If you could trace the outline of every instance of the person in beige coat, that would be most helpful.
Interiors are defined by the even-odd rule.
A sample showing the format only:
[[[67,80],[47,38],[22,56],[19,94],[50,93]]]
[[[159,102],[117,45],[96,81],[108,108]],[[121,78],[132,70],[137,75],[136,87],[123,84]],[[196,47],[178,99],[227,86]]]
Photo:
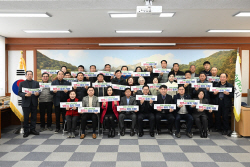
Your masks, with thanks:
[[[156,96],[160,94],[159,88],[150,88],[150,90],[151,94]],[[153,80],[153,84],[157,84],[159,82],[158,77],[154,77]]]

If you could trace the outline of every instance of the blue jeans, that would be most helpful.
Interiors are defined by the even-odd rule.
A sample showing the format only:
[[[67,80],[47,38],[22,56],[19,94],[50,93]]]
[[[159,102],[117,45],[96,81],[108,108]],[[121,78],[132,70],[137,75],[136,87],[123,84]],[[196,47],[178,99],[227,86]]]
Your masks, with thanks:
[[[185,120],[187,125],[187,129],[186,132],[190,133],[192,128],[193,122],[193,117],[189,114],[177,114],[175,120],[175,124],[177,133],[181,132],[180,131],[180,120]]]

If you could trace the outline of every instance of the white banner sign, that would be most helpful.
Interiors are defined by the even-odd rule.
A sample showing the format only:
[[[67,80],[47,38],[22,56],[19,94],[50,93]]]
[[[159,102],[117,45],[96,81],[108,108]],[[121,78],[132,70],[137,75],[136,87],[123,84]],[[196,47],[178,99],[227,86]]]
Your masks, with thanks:
[[[201,80],[199,79],[201,78],[197,77],[192,78],[194,79],[198,82]]]
[[[75,77],[75,75],[76,77],[79,72],[77,71],[71,71],[71,75]],[[83,72],[82,72],[83,74],[85,73]]]
[[[176,107],[176,104],[154,104],[154,109],[174,109],[175,111]]]
[[[220,81],[220,77],[207,76],[207,80],[211,82],[219,82]]]
[[[100,113],[100,107],[80,107],[82,108],[78,108],[78,113],[82,113],[80,114],[85,113]]]
[[[49,88],[51,85],[51,83],[42,83],[40,82],[39,84],[40,88]]]
[[[151,101],[149,100],[157,101],[157,96],[149,95],[136,95],[136,100],[140,100]]]
[[[178,79],[177,82],[179,84],[183,84],[190,83],[188,84],[192,83],[196,83],[198,81],[195,79]]]
[[[96,76],[100,73],[98,72],[85,72],[84,75],[84,77],[98,77]]]
[[[172,86],[170,87],[169,88],[168,86],[167,91],[178,91],[178,86]]]
[[[126,88],[130,88],[130,86],[123,85],[113,84],[112,85],[113,90],[114,89],[125,90]]]
[[[232,88],[230,87],[210,87],[210,92],[216,92],[214,91],[222,92],[226,91],[227,92],[232,92]]]
[[[65,108],[70,107],[68,108],[77,107],[82,107],[82,102],[60,102],[60,108]]]
[[[125,106],[117,106],[117,111],[127,111],[127,112],[131,111],[135,111],[135,110],[139,111],[139,106],[137,105],[127,105]]]
[[[52,74],[58,74],[56,73],[60,70],[53,70],[45,69],[41,69],[41,74],[45,73]]]
[[[138,90],[142,90],[143,85],[139,85],[137,86],[131,86],[131,91],[133,91],[137,90],[138,92]]]
[[[185,76],[183,75],[175,75],[174,81],[175,80],[185,79]]]
[[[198,100],[187,100],[183,99],[185,100],[177,99],[177,105],[199,105],[200,103],[200,101]]]
[[[120,96],[104,96],[102,97],[98,97],[98,102],[105,102],[116,101],[120,101]]]
[[[146,84],[150,87],[148,88],[158,88],[162,85],[164,85],[164,83],[158,83],[154,84]]]
[[[204,104],[200,104],[195,107],[198,109],[211,110],[218,111],[218,105]]]
[[[153,71],[153,73],[167,73],[171,72],[171,69],[166,69],[158,68],[154,68]]]
[[[208,88],[212,87],[212,83],[192,83],[192,86],[190,87],[194,88],[198,88],[196,87],[201,88],[205,88],[210,87]]]
[[[72,86],[68,86],[56,85],[51,85],[50,90],[51,91],[58,90],[56,91],[61,91],[68,90],[68,91],[72,90]]]
[[[39,93],[40,92],[40,88],[22,88],[22,92],[24,93],[28,93],[35,94],[37,91]]]
[[[94,88],[103,87],[107,87],[112,85],[111,82],[107,82],[103,83],[92,83],[92,85]]]
[[[132,75],[133,73],[133,71],[121,71],[122,73],[122,75]]]
[[[88,86],[89,87],[90,86],[90,82],[88,81],[84,82],[73,82],[71,83],[74,88],[74,86],[79,87],[83,87]]]
[[[133,72],[133,77],[140,77],[141,76],[146,77],[150,77],[150,72]]]
[[[98,71],[99,73],[104,75],[105,76],[114,76],[114,72],[106,71]]]
[[[62,78],[65,80],[69,82],[76,82],[77,80],[77,78]]]
[[[149,62],[141,62],[141,66],[155,66],[159,64],[155,61],[151,61]]]

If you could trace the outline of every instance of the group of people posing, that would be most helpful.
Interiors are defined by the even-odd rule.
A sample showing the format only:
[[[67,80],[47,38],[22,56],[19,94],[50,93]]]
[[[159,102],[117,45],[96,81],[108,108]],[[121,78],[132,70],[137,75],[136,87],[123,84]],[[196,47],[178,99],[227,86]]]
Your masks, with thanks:
[[[174,62],[172,71],[168,73],[153,73],[153,66],[146,66],[144,70],[140,67],[136,67],[135,72],[150,72],[150,76],[146,77],[139,77],[122,75],[122,71],[128,71],[128,66],[122,66],[121,70],[116,70],[113,76],[104,76],[101,72],[95,77],[84,77],[84,66],[78,66],[78,74],[72,77],[66,66],[62,66],[56,77],[52,79],[52,75],[45,73],[42,74],[42,82],[47,83],[51,82],[51,85],[62,85],[69,86],[72,84],[63,78],[67,78],[76,77],[78,82],[85,81],[90,81],[90,83],[101,83],[110,82],[114,84],[132,86],[141,85],[142,89],[132,91],[129,87],[124,90],[114,89],[110,86],[104,87],[94,87],[90,86],[80,87],[73,86],[72,90],[56,91],[51,91],[50,88],[43,88],[41,92],[33,94],[29,93],[23,93],[21,88],[39,88],[39,83],[33,80],[33,71],[26,71],[26,80],[20,83],[18,95],[22,97],[22,106],[24,114],[24,133],[23,137],[28,137],[30,134],[39,135],[39,132],[35,130],[38,104],[39,104],[41,128],[40,131],[48,130],[53,131],[52,124],[52,107],[55,106],[56,122],[56,126],[55,133],[58,133],[64,127],[65,119],[67,123],[68,138],[74,138],[78,120],[80,120],[81,134],[79,139],[84,139],[86,135],[86,126],[88,120],[92,120],[92,138],[96,139],[96,131],[99,121],[105,128],[109,130],[108,137],[114,137],[116,133],[116,122],[118,122],[121,136],[125,136],[125,119],[130,119],[132,123],[130,127],[130,136],[134,136],[136,132],[136,127],[138,127],[138,136],[141,137],[145,134],[143,130],[145,120],[148,120],[150,129],[149,133],[151,137],[155,136],[155,129],[159,135],[161,132],[161,123],[164,118],[167,122],[167,129],[170,134],[173,134],[173,129],[175,126],[175,136],[178,138],[182,137],[180,131],[182,123],[185,119],[186,135],[192,139],[192,129],[194,122],[200,132],[200,137],[205,138],[207,137],[209,129],[220,132],[224,135],[228,135],[230,131],[228,115],[232,107],[232,99],[234,96],[234,90],[233,85],[227,82],[229,76],[225,73],[221,73],[218,77],[218,70],[215,66],[210,69],[210,61],[203,62],[204,70],[198,74],[195,73],[196,69],[194,65],[190,65],[190,70],[183,72],[179,70],[179,64]],[[175,77],[181,75],[186,79],[190,79],[200,77],[198,83],[211,83],[207,80],[207,76],[212,76],[221,78],[219,82],[212,82],[213,87],[227,87],[232,88],[232,92],[217,92],[210,92],[208,88],[193,88],[190,83],[181,84],[177,84]],[[82,107],[100,107],[100,113],[87,113],[79,114],[76,107],[68,108],[60,108],[60,102],[82,102]],[[177,105],[177,100],[186,100],[191,99],[199,100],[200,104],[213,104],[218,105],[218,111],[199,109],[194,105]],[[122,106],[127,105],[138,105],[140,110],[130,111],[120,111],[116,109],[118,105]],[[120,101],[99,102],[97,98],[104,96],[120,96]],[[136,95],[152,95],[157,96],[157,101],[136,100]],[[176,109],[154,109],[154,104],[176,104]],[[162,83],[159,88],[151,88],[146,84]],[[161,69],[167,69],[167,60],[161,60]],[[111,65],[107,63],[104,67],[105,71],[111,71]],[[96,72],[96,65],[90,65],[90,72]],[[168,87],[178,87],[178,91],[168,91]],[[47,126],[45,129],[45,110],[47,110]],[[62,127],[60,127],[60,120],[61,114],[63,122]],[[31,112],[30,127],[29,124],[29,115]]]

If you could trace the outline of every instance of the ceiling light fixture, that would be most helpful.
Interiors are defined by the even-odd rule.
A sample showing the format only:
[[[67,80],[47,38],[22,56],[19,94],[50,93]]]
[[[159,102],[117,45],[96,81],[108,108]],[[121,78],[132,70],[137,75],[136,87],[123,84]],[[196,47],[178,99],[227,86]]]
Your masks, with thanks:
[[[155,30],[149,31],[151,30],[147,31],[123,31],[117,30],[114,32],[119,33],[161,33],[164,31],[160,30]]]
[[[246,32],[244,33],[249,32],[250,32],[250,30],[209,30],[206,32],[220,33],[233,33],[244,32],[242,33]]]
[[[29,33],[71,33],[71,31],[69,30],[23,30],[24,32]]]
[[[0,13],[0,17],[51,17],[49,14],[45,13]]]

